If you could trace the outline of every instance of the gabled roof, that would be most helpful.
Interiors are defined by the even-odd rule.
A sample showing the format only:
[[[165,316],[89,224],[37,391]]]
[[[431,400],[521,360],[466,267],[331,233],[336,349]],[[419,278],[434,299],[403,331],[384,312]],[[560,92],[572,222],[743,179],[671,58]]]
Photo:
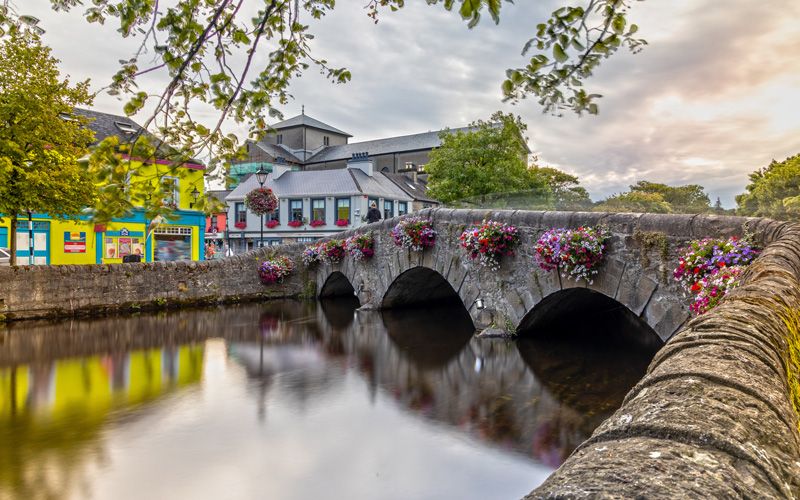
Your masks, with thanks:
[[[304,126],[318,129],[349,137],[353,136],[338,129],[304,114],[296,116],[272,125],[272,128],[279,130],[295,127]]]
[[[396,173],[384,173],[384,175],[397,185],[401,189],[416,201],[432,203],[440,203],[439,201],[432,198],[427,195],[427,184],[418,180],[414,182],[414,179],[407,175]]]
[[[271,156],[275,159],[282,157],[288,162],[301,164],[303,162],[290,151],[282,145],[271,144],[264,141],[250,143],[259,148]]]
[[[279,198],[338,196],[354,196],[362,195],[395,199],[402,201],[409,201],[413,199],[400,189],[383,173],[375,173],[372,178],[359,169],[335,169],[333,170],[301,171],[286,172],[276,180],[273,173],[268,175],[265,185],[271,189]],[[242,201],[248,193],[259,186],[255,176],[249,176],[238,185],[226,198],[228,202]]]
[[[368,141],[326,147],[316,154],[307,159],[305,163],[310,164],[347,159],[351,158],[353,153],[366,152],[371,156],[400,152],[424,150],[441,146],[441,140],[439,134],[443,131],[428,132]],[[454,133],[461,132],[468,132],[475,129],[474,127],[463,127],[455,129],[444,129]]]
[[[95,133],[95,145],[110,136],[118,136],[120,144],[129,144],[140,135],[146,137],[151,145],[155,147],[159,157],[163,159],[170,159],[174,160],[178,153],[175,149],[156,136],[152,134],[128,117],[81,108],[74,108],[73,112],[78,115],[89,118],[90,122],[86,125]],[[198,167],[202,165],[202,161],[192,158],[189,163],[197,164]]]

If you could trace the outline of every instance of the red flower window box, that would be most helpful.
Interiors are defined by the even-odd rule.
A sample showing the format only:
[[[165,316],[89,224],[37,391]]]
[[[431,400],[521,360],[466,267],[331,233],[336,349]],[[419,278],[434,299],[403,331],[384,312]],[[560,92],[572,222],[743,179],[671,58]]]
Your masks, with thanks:
[[[310,222],[310,226],[313,227],[318,227],[326,225],[324,220],[313,220]]]
[[[245,229],[247,225],[246,222],[237,222],[233,225],[238,229]]]
[[[265,224],[266,227],[270,229],[274,228],[280,225],[278,220],[268,220]]]
[[[345,227],[349,225],[349,220],[345,219],[339,219],[335,222],[336,226],[342,227]]]
[[[297,228],[302,226],[303,224],[303,222],[298,220],[293,220],[288,222],[288,225],[291,227]]]

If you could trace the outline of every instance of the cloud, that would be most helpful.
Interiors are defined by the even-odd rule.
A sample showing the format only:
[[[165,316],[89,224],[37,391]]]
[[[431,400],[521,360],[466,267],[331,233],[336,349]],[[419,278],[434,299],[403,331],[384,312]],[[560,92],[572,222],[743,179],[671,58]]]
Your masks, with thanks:
[[[645,178],[670,183],[698,182],[731,207],[734,194],[743,190],[749,171],[800,151],[800,119],[797,90],[800,86],[800,61],[795,52],[800,43],[800,4],[789,0],[726,0],[687,0],[634,2],[630,17],[650,44],[640,55],[620,54],[605,62],[586,86],[603,94],[599,117],[544,116],[533,98],[514,105],[501,103],[500,85],[506,68],[523,66],[527,60],[519,51],[538,23],[563,2],[556,0],[504,4],[499,26],[487,18],[471,31],[456,13],[415,1],[398,12],[383,11],[377,26],[366,16],[362,2],[339,2],[335,10],[320,21],[311,22],[314,54],[337,66],[347,66],[353,73],[352,83],[334,86],[312,70],[290,88],[295,99],[282,110],[291,117],[305,104],[307,113],[353,134],[356,141],[464,125],[500,109],[520,114],[529,126],[530,148],[538,152],[539,160],[577,174],[596,199],[625,189],[628,184]],[[111,26],[86,26],[78,13],[52,14],[46,0],[25,1],[25,8],[42,19],[47,41],[73,77],[92,77],[96,84],[108,81],[120,58],[129,57],[138,40],[121,41]],[[100,95],[95,106],[107,112],[119,112],[122,104],[110,96]],[[148,89],[164,85],[164,75],[146,81]],[[244,128],[230,123],[229,128],[243,135]],[[269,49],[258,56],[263,61]],[[212,119],[211,112],[199,115]]]

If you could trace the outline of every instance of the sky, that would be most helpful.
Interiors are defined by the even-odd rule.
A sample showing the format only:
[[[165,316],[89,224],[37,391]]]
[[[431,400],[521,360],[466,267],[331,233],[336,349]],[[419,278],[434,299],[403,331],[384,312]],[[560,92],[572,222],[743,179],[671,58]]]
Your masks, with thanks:
[[[455,12],[414,0],[397,12],[382,11],[378,25],[366,16],[365,0],[339,0],[334,11],[312,26],[314,55],[351,70],[352,82],[334,86],[312,69],[291,85],[292,101],[281,110],[286,118],[299,114],[302,104],[307,114],[353,135],[352,142],[463,126],[477,119],[485,119],[498,110],[519,114],[527,125],[528,143],[539,165],[553,166],[578,176],[595,200],[626,190],[629,185],[641,180],[678,184],[695,183],[705,187],[713,202],[719,196],[724,206],[735,207],[734,196],[743,191],[751,171],[800,152],[800,22],[800,3],[795,0],[654,0],[634,1],[628,20],[640,26],[639,34],[650,44],[637,55],[622,52],[603,63],[586,85],[589,91],[602,94],[599,116],[565,114],[560,118],[543,113],[534,98],[514,104],[502,102],[500,88],[507,68],[523,67],[528,59],[520,54],[523,45],[552,10],[566,4],[556,0],[520,0],[503,6],[500,23],[496,25],[487,16],[471,31]],[[130,57],[139,40],[122,40],[111,26],[87,25],[79,12],[57,13],[50,10],[50,0],[12,0],[18,11],[40,17],[45,39],[61,62],[62,71],[76,80],[90,78],[96,90],[108,83],[120,60]],[[101,111],[121,114],[122,101],[100,92],[93,107]],[[163,86],[166,76],[156,74],[140,84],[148,90]],[[213,124],[213,114],[200,111],[199,118]],[[244,137],[245,128],[230,124],[228,128]],[[571,0],[568,4],[585,4],[583,0]]]

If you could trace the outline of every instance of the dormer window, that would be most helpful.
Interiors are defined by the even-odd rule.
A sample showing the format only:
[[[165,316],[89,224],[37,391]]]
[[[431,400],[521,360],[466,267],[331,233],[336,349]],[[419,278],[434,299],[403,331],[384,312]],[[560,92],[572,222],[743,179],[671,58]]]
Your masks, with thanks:
[[[65,121],[72,122],[76,121],[76,120],[71,114],[67,113],[59,113],[59,118]]]
[[[117,128],[124,133],[129,134],[133,134],[137,132],[136,128],[130,124],[128,123],[115,121],[114,123]]]
[[[323,139],[323,145],[325,146],[329,146],[330,144],[330,140],[329,136],[324,136]]]

